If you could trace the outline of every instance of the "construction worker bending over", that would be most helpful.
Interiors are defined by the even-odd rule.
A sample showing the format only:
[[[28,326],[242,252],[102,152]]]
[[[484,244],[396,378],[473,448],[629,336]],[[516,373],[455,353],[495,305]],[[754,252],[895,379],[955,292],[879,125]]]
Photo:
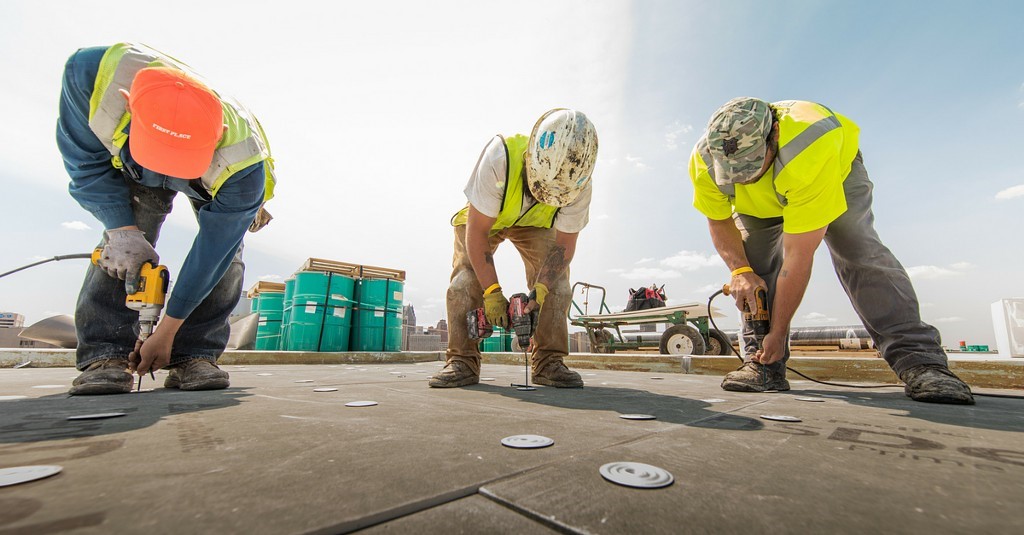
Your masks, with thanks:
[[[466,313],[483,306],[489,324],[504,327],[508,325],[508,302],[499,284],[493,260],[494,250],[505,240],[511,241],[524,261],[527,281],[536,297],[527,306],[527,310],[539,310],[531,358],[533,381],[538,384],[568,388],[584,386],[580,375],[564,366],[563,359],[568,353],[567,314],[571,300],[568,273],[579,233],[587,224],[592,191],[591,178],[597,155],[598,141],[594,126],[582,112],[566,109],[554,109],[546,113],[537,121],[529,138],[521,134],[505,138],[497,136],[485,147],[464,191],[469,203],[452,218],[455,234],[453,269],[447,300],[449,338],[446,367],[428,381],[431,387],[459,387],[479,383],[481,358],[477,340],[468,339]]]
[[[227,388],[229,376],[214,364],[227,344],[230,329],[228,317],[240,298],[244,267],[241,260],[243,236],[247,228],[254,231],[270,220],[261,205],[272,196],[274,180],[268,145],[258,121],[238,103],[219,97],[183,65],[166,55],[140,45],[122,43],[107,47],[81,48],[69,58],[64,71],[56,141],[71,179],[70,194],[104,225],[99,266],[90,264],[78,299],[75,318],[78,337],[77,368],[83,372],[72,382],[71,395],[124,393],[132,388],[130,369],[142,373],[170,366],[164,387],[194,390]],[[152,335],[137,347],[137,313],[125,307],[125,296],[138,290],[140,269],[144,262],[159,263],[154,247],[174,196],[180,192],[189,197],[200,229],[184,262],[164,312]]]
[[[746,362],[740,369],[726,375],[721,388],[733,391],[789,390],[785,366],[790,354],[788,336],[792,319],[802,299],[810,277],[814,252],[823,239],[828,248],[837,274],[858,315],[881,354],[906,385],[905,394],[917,401],[963,404],[974,403],[970,388],[949,370],[937,329],[921,321],[916,293],[904,268],[879,238],[873,227],[872,188],[858,147],[859,128],[852,121],[822,105],[804,101],[767,102],[753,98],[735,98],[716,110],[691,156],[689,170],[694,189],[694,207],[707,217],[713,243],[732,273],[730,285],[738,308],[755,307],[754,288],[766,287],[770,312],[770,330],[758,350],[750,324],[743,327]]]

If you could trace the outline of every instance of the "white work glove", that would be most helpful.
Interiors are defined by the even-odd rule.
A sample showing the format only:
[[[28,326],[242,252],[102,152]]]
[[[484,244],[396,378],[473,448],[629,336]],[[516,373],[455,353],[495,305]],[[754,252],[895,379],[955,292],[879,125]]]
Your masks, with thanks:
[[[105,230],[106,242],[101,256],[97,261],[97,265],[112,277],[124,280],[126,292],[130,295],[138,292],[139,274],[143,264],[148,261],[155,265],[159,264],[159,256],[153,247],[146,239],[143,231],[131,229],[123,230]]]

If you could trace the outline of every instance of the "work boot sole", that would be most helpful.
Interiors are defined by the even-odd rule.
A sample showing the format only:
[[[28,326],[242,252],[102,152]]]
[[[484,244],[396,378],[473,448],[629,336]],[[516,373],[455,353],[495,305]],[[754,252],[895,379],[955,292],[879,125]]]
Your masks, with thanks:
[[[114,383],[110,382],[102,383],[88,383],[73,386],[68,392],[69,395],[77,396],[84,395],[104,395],[130,393],[132,389],[132,381],[130,377],[126,383]]]
[[[583,380],[566,382],[564,381],[557,381],[546,378],[542,376],[533,376],[532,381],[536,384],[555,387],[558,388],[582,388],[584,385]]]
[[[790,390],[790,386],[788,380],[772,382],[765,384],[751,384],[746,382],[726,379],[721,383],[721,388],[726,391],[743,392],[763,392],[767,390],[786,391]]]
[[[912,393],[908,387],[905,387],[905,394],[913,400],[920,402],[947,404],[974,405],[975,403],[973,395],[962,392],[922,392]]]
[[[229,378],[211,378],[185,383],[180,382],[177,378],[169,376],[165,381],[164,388],[178,389],[188,391],[215,390],[228,388],[230,384]]]
[[[453,388],[467,386],[477,384],[479,383],[479,377],[466,377],[461,379],[453,381],[446,381],[442,379],[432,378],[428,381],[428,386],[435,388]]]

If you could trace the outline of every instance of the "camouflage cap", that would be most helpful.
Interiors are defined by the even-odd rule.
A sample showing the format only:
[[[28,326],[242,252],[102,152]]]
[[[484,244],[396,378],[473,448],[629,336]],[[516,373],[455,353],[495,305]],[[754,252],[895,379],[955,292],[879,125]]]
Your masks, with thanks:
[[[712,116],[707,127],[707,143],[713,160],[715,182],[722,185],[748,182],[756,178],[763,167],[766,155],[766,140],[772,129],[772,113],[768,103],[762,100],[750,97],[740,97],[731,100],[718,109]]]

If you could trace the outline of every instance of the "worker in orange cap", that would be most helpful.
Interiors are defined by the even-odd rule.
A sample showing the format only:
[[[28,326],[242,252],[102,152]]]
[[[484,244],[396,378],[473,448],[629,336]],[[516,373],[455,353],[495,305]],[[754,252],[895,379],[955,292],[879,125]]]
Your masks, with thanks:
[[[99,264],[89,266],[78,301],[75,318],[78,336],[77,367],[82,372],[69,391],[73,395],[125,393],[131,390],[131,369],[140,373],[170,367],[164,387],[197,390],[227,388],[229,375],[215,365],[230,335],[228,317],[240,298],[243,280],[242,245],[245,230],[257,231],[270,220],[262,205],[272,197],[275,180],[268,144],[258,120],[237,102],[218,95],[184,64],[143,45],[122,43],[111,46],[80,49],[69,58],[64,71],[56,140],[71,179],[70,194],[104,225]],[[179,273],[162,318],[151,336],[137,348],[136,313],[125,307],[125,296],[136,292],[143,262],[160,262],[155,247],[162,224],[177,193],[185,193],[197,217],[199,231]]]

